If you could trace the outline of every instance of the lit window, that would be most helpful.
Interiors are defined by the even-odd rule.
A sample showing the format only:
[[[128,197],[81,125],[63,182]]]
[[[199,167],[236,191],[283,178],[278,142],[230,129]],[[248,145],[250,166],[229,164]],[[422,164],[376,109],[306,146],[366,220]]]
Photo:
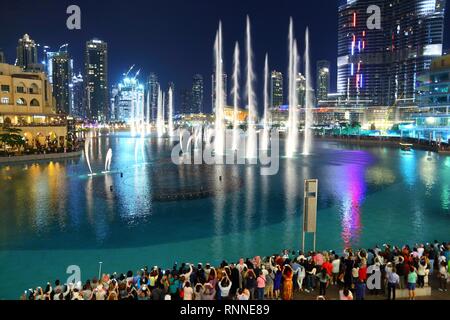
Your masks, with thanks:
[[[9,98],[7,97],[2,97],[1,100],[1,104],[9,104]]]

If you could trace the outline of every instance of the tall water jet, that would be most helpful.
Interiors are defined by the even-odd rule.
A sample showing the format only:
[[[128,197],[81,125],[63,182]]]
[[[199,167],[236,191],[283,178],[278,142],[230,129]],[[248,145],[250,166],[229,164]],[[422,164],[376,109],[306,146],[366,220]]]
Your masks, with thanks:
[[[232,78],[233,82],[233,87],[232,91],[233,99],[234,112],[233,123],[233,143],[232,150],[238,150],[239,140],[239,109],[240,96],[239,93],[240,87],[239,83],[240,71],[240,54],[239,43],[236,41],[234,53],[234,58],[233,69],[234,69]]]
[[[172,137],[173,135],[174,130],[173,117],[173,93],[172,88],[169,88],[168,95],[168,133],[169,137]]]
[[[290,22],[289,31],[289,65],[288,69],[289,77],[289,117],[288,121],[287,128],[288,137],[286,147],[286,155],[288,158],[292,158],[297,150],[298,146],[298,102],[297,87],[298,65],[298,54],[297,43],[295,39],[293,19],[291,18]]]
[[[110,172],[111,168],[112,156],[112,150],[110,147],[109,149],[106,156],[105,165],[105,173]]]
[[[305,34],[305,75],[306,79],[305,108],[305,125],[304,136],[303,155],[309,155],[311,151],[312,137],[311,127],[313,123],[313,113],[314,95],[313,91],[310,64],[309,34],[309,30],[307,27]]]
[[[257,138],[256,127],[257,119],[256,96],[254,90],[254,83],[255,77],[253,67],[253,54],[251,40],[251,30],[250,19],[247,15],[246,41],[247,65],[247,77],[246,90],[248,102],[248,116],[247,143],[246,147],[247,151],[247,158],[253,159],[257,158]]]
[[[224,155],[225,137],[224,114],[225,96],[224,92],[223,73],[223,55],[222,32],[222,25],[220,21],[216,37],[214,50],[215,52],[215,96],[215,131],[214,150],[216,155]]]
[[[150,109],[150,90],[148,90],[147,94],[146,111],[146,124],[147,134],[150,133],[150,129],[151,125],[150,124],[151,120]]]
[[[269,148],[270,121],[269,100],[269,68],[268,55],[267,53],[265,58],[264,77],[264,113],[263,126],[264,124],[263,131],[263,136],[261,148],[263,150],[268,150]]]
[[[164,133],[164,123],[163,104],[163,98],[161,89],[158,89],[158,93],[157,110],[157,123],[156,121],[157,133],[158,137],[162,137]]]
[[[93,173],[90,162],[89,155],[89,148],[90,140],[86,139],[85,143],[85,147],[84,152],[86,160],[90,173],[90,175],[93,175]]]

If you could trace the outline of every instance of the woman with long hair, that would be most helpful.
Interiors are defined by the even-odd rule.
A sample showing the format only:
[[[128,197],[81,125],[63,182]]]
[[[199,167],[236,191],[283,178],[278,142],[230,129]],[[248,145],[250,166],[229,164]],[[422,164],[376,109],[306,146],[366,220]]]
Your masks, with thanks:
[[[285,265],[283,271],[283,282],[282,299],[285,300],[292,300],[293,298],[293,271],[290,265]]]
[[[278,300],[280,297],[281,283],[283,279],[283,274],[281,270],[280,266],[277,266],[275,274],[274,285],[274,295],[276,300]]]

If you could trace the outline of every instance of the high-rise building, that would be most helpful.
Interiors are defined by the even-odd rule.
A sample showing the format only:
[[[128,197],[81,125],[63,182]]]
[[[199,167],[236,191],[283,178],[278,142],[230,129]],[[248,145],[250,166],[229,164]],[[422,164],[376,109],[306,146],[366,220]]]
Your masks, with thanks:
[[[55,99],[56,104],[55,106],[58,113],[70,114],[72,110],[71,109],[71,100],[70,85],[72,78],[72,66],[73,64],[67,51],[61,51],[54,55],[52,60],[52,70],[53,92],[53,96]]]
[[[156,121],[157,116],[158,102],[158,93],[160,86],[158,81],[158,77],[156,73],[150,73],[147,83],[147,88],[146,99],[149,99],[149,103],[150,113],[151,113],[150,118],[152,121]]]
[[[192,95],[192,90],[188,89],[184,89],[181,93],[181,103],[180,114],[185,114],[183,115],[191,114],[192,112],[192,100],[191,93]]]
[[[191,97],[191,101],[192,109],[193,113],[203,113],[203,105],[204,91],[204,87],[203,76],[199,74],[195,74],[193,78],[193,83]]]
[[[71,114],[78,117],[82,118],[86,118],[85,97],[84,87],[84,83],[83,78],[81,72],[77,75],[73,75],[71,85],[70,83],[71,93]]]
[[[283,79],[283,74],[280,72],[276,71],[272,71],[271,73],[270,94],[270,107],[275,108],[273,107],[278,107],[284,104],[284,100]]]
[[[6,61],[4,53],[1,48],[0,51],[0,63],[6,63]]]
[[[19,39],[17,49],[17,58],[16,65],[21,67],[24,70],[29,70],[34,65],[38,64],[37,46],[34,40],[32,40],[28,34],[24,34],[23,38]]]
[[[85,54],[85,79],[86,100],[88,112],[88,116],[91,120],[100,121],[107,121],[109,118],[109,106],[108,73],[108,51],[106,42],[99,40],[91,40],[86,43]]]
[[[429,69],[432,58],[442,55],[444,23],[445,0],[348,0],[346,4],[339,6],[338,47],[338,93],[346,97],[347,101],[353,101],[355,105],[368,106],[392,106],[401,104],[411,106],[417,103],[416,89],[417,75]],[[381,28],[368,29],[368,20],[372,13],[367,14],[367,8],[373,5],[378,6],[381,10]]]
[[[330,62],[326,60],[322,60],[317,62],[317,74],[316,97],[318,101],[322,101],[327,100],[328,95],[330,90]]]
[[[212,76],[212,108],[213,112],[215,110],[216,94],[216,80],[215,73],[213,73]],[[224,96],[224,100],[225,105],[227,105],[228,91],[228,87],[227,85],[228,81],[228,77],[226,73],[224,73],[222,77],[223,88]]]
[[[306,80],[305,76],[301,73],[299,73],[296,80],[296,84],[298,104],[301,107],[305,107],[306,103]]]

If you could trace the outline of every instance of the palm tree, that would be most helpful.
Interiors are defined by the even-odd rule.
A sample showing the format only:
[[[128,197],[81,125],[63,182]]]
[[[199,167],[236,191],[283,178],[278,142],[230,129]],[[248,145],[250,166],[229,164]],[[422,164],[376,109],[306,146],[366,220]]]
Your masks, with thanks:
[[[22,137],[20,133],[23,130],[16,128],[6,127],[2,127],[2,131],[0,134],[0,144],[3,145],[4,150],[6,153],[6,149],[8,145],[12,148],[19,148],[19,152],[23,146],[25,146],[26,142],[24,138]]]

